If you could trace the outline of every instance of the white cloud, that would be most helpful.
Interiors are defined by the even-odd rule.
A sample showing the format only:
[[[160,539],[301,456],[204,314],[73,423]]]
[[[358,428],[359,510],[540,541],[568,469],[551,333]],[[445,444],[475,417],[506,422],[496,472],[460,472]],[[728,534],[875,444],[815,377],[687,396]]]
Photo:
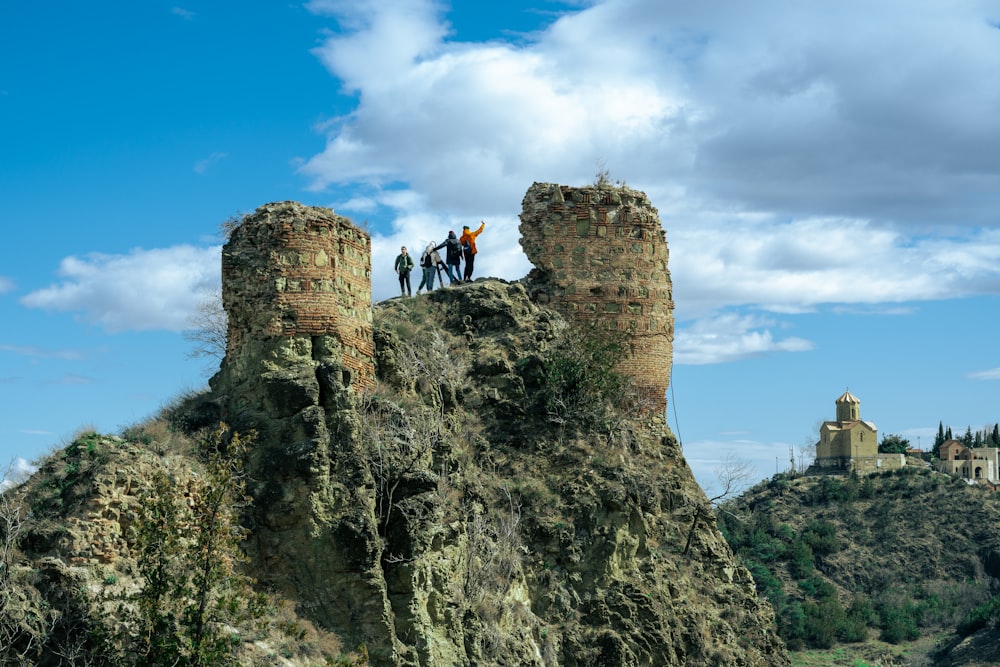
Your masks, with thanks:
[[[312,10],[335,16],[346,31],[331,35],[315,53],[347,91],[361,93],[358,109],[328,127],[328,147],[302,167],[318,188],[334,183],[402,180],[425,193],[432,204],[464,205],[461,185],[469,186],[486,213],[535,179],[577,183],[591,175],[593,160],[602,158],[631,183],[682,187],[687,197],[726,202],[739,209],[772,211],[787,216],[827,216],[875,220],[997,224],[996,208],[982,203],[1000,199],[1000,118],[996,113],[1000,90],[982,85],[1000,65],[985,3],[890,2],[879,9],[847,3],[826,11],[769,0],[751,6],[732,2],[709,9],[651,0],[608,0],[563,16],[524,45],[449,42],[446,18],[435,1],[312,2]]]
[[[36,468],[29,463],[26,459],[20,457],[13,460],[4,470],[0,471],[0,493],[18,484],[26,479],[35,472]]]
[[[836,219],[807,219],[781,223],[771,218],[722,221],[706,218],[697,226],[678,225],[673,229],[666,223],[671,254],[671,269],[677,302],[687,317],[696,317],[727,306],[754,305],[777,312],[807,312],[822,304],[881,304],[960,297],[1000,291],[1000,229],[960,229],[950,238],[926,238],[856,220]]]
[[[190,21],[196,16],[195,12],[194,12],[177,6],[171,7],[171,13],[184,19]]]
[[[79,312],[84,321],[98,325],[111,332],[131,330],[164,330],[181,331],[189,327],[189,319],[201,302],[219,288],[221,246],[201,248],[183,245],[164,249],[136,249],[125,255],[90,254],[84,257],[69,256],[60,263],[59,273],[63,282],[26,294],[20,302],[27,307],[64,312]]]
[[[0,351],[9,352],[19,356],[50,359],[77,360],[83,359],[85,355],[81,350],[71,349],[47,349],[34,346],[13,345],[7,344],[0,344]]]
[[[775,321],[754,316],[727,313],[700,319],[689,326],[677,329],[674,344],[674,363],[696,365],[729,362],[776,352],[794,352],[811,350],[813,346],[812,342],[796,337],[775,340],[770,328],[776,326]]]
[[[193,170],[199,174],[204,174],[208,169],[210,167],[216,163],[228,157],[228,153],[224,152],[214,152],[209,156],[199,161],[194,165]]]
[[[0,275],[0,294],[6,293],[15,289],[15,285],[14,281],[10,279]]]
[[[992,369],[968,373],[967,377],[971,379],[982,380],[1000,380],[1000,368],[994,368]]]

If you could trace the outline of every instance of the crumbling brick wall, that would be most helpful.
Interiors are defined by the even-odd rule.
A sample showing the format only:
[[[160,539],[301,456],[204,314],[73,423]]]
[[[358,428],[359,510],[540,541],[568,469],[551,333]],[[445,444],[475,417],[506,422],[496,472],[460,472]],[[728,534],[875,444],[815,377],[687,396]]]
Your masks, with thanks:
[[[672,294],[666,238],[656,210],[643,192],[624,187],[598,186],[577,188],[547,183],[534,183],[524,196],[520,218],[521,245],[546,288],[542,292],[556,309],[577,322],[630,332],[632,353],[620,362],[618,370],[633,377],[636,385],[648,395],[660,410],[666,407],[665,393],[670,379],[674,327]]]
[[[355,226],[350,220],[325,208],[304,206],[295,202],[282,202],[263,205],[241,222],[223,249],[222,262],[223,304],[228,316],[227,357],[238,357],[240,348],[249,340],[264,338],[332,335],[340,341],[343,351],[343,365],[351,371],[353,386],[357,389],[369,388],[374,380],[371,291],[371,244],[369,235]]]

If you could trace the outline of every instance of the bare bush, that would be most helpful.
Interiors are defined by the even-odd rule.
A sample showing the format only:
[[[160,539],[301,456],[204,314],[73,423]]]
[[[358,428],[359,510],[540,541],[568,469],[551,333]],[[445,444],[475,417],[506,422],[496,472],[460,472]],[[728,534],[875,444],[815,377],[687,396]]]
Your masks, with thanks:
[[[470,608],[481,617],[496,614],[501,600],[508,590],[521,566],[523,552],[519,529],[522,508],[507,488],[503,487],[506,504],[502,511],[488,513],[484,511],[471,511],[467,531],[467,564],[463,596]]]
[[[382,540],[386,541],[394,510],[398,509],[396,493],[402,483],[411,475],[420,470],[430,470],[433,466],[433,450],[439,439],[436,417],[429,417],[427,410],[416,408],[407,410],[373,391],[363,396],[360,414],[369,466],[376,485],[376,512],[380,523]],[[400,554],[385,554],[388,560],[399,560]]]
[[[225,356],[227,348],[228,334],[228,317],[223,305],[221,290],[215,290],[204,298],[188,321],[188,328],[183,334],[183,338],[194,345],[189,355],[193,358],[201,358],[205,357],[221,361]]]
[[[489,511],[476,506],[468,508],[466,544],[466,570],[459,597],[464,607],[480,624],[478,636],[479,648],[484,658],[497,658],[506,642],[513,641],[502,629],[503,614],[514,611],[505,601],[522,567],[523,547],[520,535],[521,505],[504,485],[502,489],[506,503],[504,507]]]
[[[699,521],[711,514],[713,508],[718,506],[726,500],[737,495],[745,489],[753,478],[754,468],[749,462],[730,455],[716,471],[717,479],[719,483],[718,493],[707,499],[707,502],[696,501],[693,507],[693,516],[683,551],[685,557],[689,552]]]
[[[454,393],[466,377],[468,372],[468,360],[460,351],[449,346],[440,332],[432,331],[426,336],[420,338],[419,342],[407,341],[400,346],[399,369],[404,376],[417,382],[417,386],[429,389],[440,414],[438,433],[443,429],[446,410],[446,396]]]
[[[30,651],[31,639],[30,634],[22,623],[21,597],[18,593],[18,586],[13,573],[20,536],[25,520],[23,509],[20,503],[13,498],[11,493],[3,492],[0,496],[0,644],[9,650],[19,646],[26,639]],[[28,651],[21,651],[23,656]]]
[[[549,420],[561,424],[575,423],[580,426],[589,426],[606,422],[609,415],[614,409],[624,407],[623,402],[630,395],[627,389],[631,384],[626,376],[617,370],[618,362],[630,351],[626,333],[602,329],[596,323],[589,326],[567,325],[562,328],[544,363],[544,398]]]

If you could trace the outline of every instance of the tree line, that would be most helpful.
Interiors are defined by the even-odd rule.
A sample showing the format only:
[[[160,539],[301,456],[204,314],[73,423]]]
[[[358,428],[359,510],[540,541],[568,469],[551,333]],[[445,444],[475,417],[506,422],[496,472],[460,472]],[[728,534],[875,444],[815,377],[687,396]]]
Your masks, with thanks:
[[[946,426],[941,421],[933,445],[932,454],[936,455],[941,445],[948,440],[956,440],[969,448],[1000,448],[1000,424],[996,423],[991,427],[987,426],[973,432],[971,426],[967,426],[966,431],[960,437],[955,437],[950,426]],[[879,453],[906,453],[911,447],[910,440],[898,434],[885,434],[879,444],[878,449]]]

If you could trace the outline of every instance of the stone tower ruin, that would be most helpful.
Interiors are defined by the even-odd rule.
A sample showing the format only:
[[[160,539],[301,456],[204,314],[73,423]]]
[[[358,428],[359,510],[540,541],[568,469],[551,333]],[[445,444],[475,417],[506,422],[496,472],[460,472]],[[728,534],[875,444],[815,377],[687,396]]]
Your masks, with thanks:
[[[327,350],[334,348],[349,376],[347,380],[353,389],[362,390],[371,386],[374,380],[371,292],[371,245],[369,235],[355,226],[350,220],[325,208],[304,206],[295,202],[281,202],[263,205],[235,228],[222,253],[223,305],[228,315],[227,363],[238,365],[245,347],[261,340],[300,337],[330,337],[336,340],[322,346]]]
[[[539,294],[550,301],[551,305],[573,321],[630,333],[631,354],[621,360],[617,370],[632,377],[638,388],[648,395],[660,411],[666,407],[665,393],[670,379],[674,328],[672,294],[666,238],[656,210],[643,192],[624,187],[596,186],[579,188],[536,182],[528,190],[523,200],[520,227],[522,248],[536,269],[535,276],[544,287]]]

